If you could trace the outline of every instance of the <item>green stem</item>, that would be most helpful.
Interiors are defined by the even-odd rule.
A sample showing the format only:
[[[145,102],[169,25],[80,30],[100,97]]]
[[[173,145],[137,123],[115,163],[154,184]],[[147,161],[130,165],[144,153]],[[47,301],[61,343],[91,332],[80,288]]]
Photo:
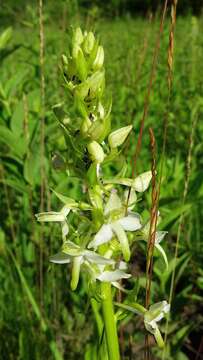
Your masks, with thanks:
[[[101,285],[102,303],[102,307],[104,324],[108,350],[109,360],[119,360],[120,358],[119,345],[117,331],[115,319],[114,314],[114,310],[112,301],[111,284],[106,282],[102,282]]]

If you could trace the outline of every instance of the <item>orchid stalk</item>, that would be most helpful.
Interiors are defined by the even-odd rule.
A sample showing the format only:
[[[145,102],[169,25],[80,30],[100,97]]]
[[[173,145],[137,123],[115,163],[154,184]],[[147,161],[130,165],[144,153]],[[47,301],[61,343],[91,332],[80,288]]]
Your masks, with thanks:
[[[64,135],[67,147],[66,156],[62,169],[63,172],[65,163],[67,167],[67,173],[80,178],[83,189],[82,201],[77,201],[54,191],[55,194],[63,204],[62,209],[57,212],[53,211],[36,214],[37,220],[41,222],[57,222],[61,224],[62,234],[61,250],[50,257],[50,262],[58,264],[67,264],[71,270],[71,289],[76,291],[82,272],[89,284],[89,288],[96,289],[94,295],[101,303],[105,340],[108,352],[105,356],[110,360],[120,360],[116,318],[114,312],[114,298],[112,290],[112,285],[122,290],[119,280],[131,278],[131,274],[126,271],[131,257],[133,242],[140,239],[146,240],[148,228],[137,211],[137,193],[142,193],[148,189],[152,176],[151,171],[147,171],[132,179],[126,176],[126,165],[116,177],[110,179],[106,178],[104,169],[107,164],[120,158],[123,145],[132,130],[132,124],[118,129],[111,130],[111,100],[106,97],[105,89],[104,50],[92,32],[82,32],[79,27],[73,31],[68,53],[62,56],[62,63],[63,85],[74,106],[75,117],[71,120],[64,103],[55,105],[53,109]],[[157,317],[149,321],[152,312],[150,308],[144,317],[145,328],[151,332],[155,330],[154,336],[160,339],[156,325]],[[157,246],[167,264],[166,254],[158,243],[164,235],[157,232]],[[77,220],[71,225],[69,219],[70,211]],[[131,191],[129,199],[126,191],[131,186]],[[105,352],[105,345],[103,345],[103,355]],[[122,256],[125,261],[119,261]]]

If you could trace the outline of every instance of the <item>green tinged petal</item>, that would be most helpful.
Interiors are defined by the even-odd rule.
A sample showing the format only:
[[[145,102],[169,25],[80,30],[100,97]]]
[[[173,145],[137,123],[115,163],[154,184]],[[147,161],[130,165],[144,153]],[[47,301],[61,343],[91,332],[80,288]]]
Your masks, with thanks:
[[[130,126],[123,127],[113,132],[109,135],[108,140],[109,144],[112,149],[122,145],[126,139],[132,129],[132,125],[128,125]]]
[[[125,260],[126,261],[128,262],[130,259],[130,254],[131,256],[129,245],[127,236],[121,225],[120,226],[119,222],[115,222],[111,224],[113,231],[116,235],[121,245],[121,249]]]
[[[71,281],[71,288],[73,291],[76,290],[79,280],[80,273],[80,269],[83,259],[82,255],[77,257],[76,256],[73,260],[72,274]]]

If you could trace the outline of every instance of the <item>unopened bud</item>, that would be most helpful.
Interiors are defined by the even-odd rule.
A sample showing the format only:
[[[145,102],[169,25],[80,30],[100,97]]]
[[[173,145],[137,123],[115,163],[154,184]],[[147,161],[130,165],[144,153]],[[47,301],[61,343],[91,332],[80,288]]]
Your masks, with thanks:
[[[94,70],[98,70],[102,68],[104,61],[104,51],[102,46],[99,46],[97,52],[97,54],[92,66]]]
[[[76,65],[79,77],[81,81],[84,81],[86,79],[87,75],[87,65],[83,52],[81,48],[80,47],[77,53],[76,64]]]
[[[73,46],[76,45],[81,45],[82,43],[84,38],[82,32],[80,28],[78,28],[80,27],[76,28],[73,34],[72,42]]]
[[[102,148],[100,144],[99,144],[95,141],[93,141],[89,143],[87,147],[89,153],[92,160],[93,161],[97,163],[102,163],[104,159],[105,155]]]
[[[104,127],[104,123],[100,119],[95,121],[94,121],[89,129],[88,133],[90,136],[92,140],[94,140],[99,141],[99,140],[102,136],[105,131]]]
[[[136,177],[133,181],[132,186],[135,190],[135,191],[140,192],[144,192],[148,187],[150,183],[152,176],[152,172],[150,171],[146,171],[148,172],[145,172]]]
[[[80,129],[81,134],[85,137],[87,136],[88,132],[89,129],[91,125],[91,121],[87,118],[85,118],[82,122]]]
[[[62,54],[61,59],[62,59],[62,63],[64,66],[68,65],[68,59],[66,55]]]
[[[93,33],[91,32],[89,32],[85,38],[84,41],[83,46],[85,53],[90,54],[93,49],[95,41],[95,38]]]
[[[108,140],[109,144],[112,149],[117,147],[123,144],[126,139],[132,128],[132,125],[130,125],[125,127],[124,127],[117,130],[113,132],[109,135]]]

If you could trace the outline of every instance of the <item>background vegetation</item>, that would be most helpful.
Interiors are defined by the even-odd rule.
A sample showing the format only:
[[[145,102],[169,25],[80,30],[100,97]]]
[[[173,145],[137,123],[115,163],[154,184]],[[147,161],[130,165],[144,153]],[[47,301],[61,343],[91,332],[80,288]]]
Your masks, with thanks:
[[[113,98],[112,120],[113,128],[133,124],[135,131],[126,149],[130,162],[134,154],[148,86],[153,54],[159,28],[161,1],[131,1],[117,0],[105,2],[94,1],[46,1],[43,8],[44,46],[41,40],[41,61],[44,49],[44,65],[40,60],[40,34],[38,3],[20,1],[4,1],[0,11],[1,34],[0,41],[0,185],[0,216],[1,220],[0,237],[0,353],[2,359],[91,359],[90,352],[94,339],[94,324],[90,316],[90,305],[85,293],[85,283],[81,280],[78,292],[72,293],[69,289],[69,273],[66,267],[49,266],[48,257],[60,244],[60,229],[37,225],[34,215],[42,207],[46,209],[57,209],[58,204],[50,189],[54,189],[77,199],[79,195],[79,185],[76,180],[64,175],[60,170],[62,162],[57,153],[65,148],[62,134],[58,129],[57,121],[51,107],[65,97],[61,84],[59,63],[61,54],[66,52],[71,25],[94,30],[99,35],[105,50],[107,87]],[[175,37],[175,61],[171,99],[168,108],[167,55],[170,20],[166,19],[161,41],[157,67],[150,100],[149,112],[146,120],[142,147],[137,166],[137,172],[148,170],[151,165],[148,126],[153,128],[157,144],[157,156],[160,161],[162,151],[164,120],[168,119],[166,150],[160,205],[162,220],[161,227],[169,232],[165,246],[169,259],[169,270],[165,271],[162,262],[155,259],[152,291],[154,298],[168,299],[178,228],[180,232],[178,259],[175,281],[175,294],[169,326],[168,346],[169,360],[202,359],[203,339],[201,334],[203,326],[202,307],[203,271],[202,267],[203,255],[203,227],[201,219],[203,215],[203,125],[202,121],[203,109],[203,18],[201,14],[201,1],[187,1],[179,3]],[[121,345],[125,344],[124,359],[142,358],[144,343],[137,320],[132,318],[124,325]],[[145,257],[141,244],[136,250],[136,257],[132,268],[137,286],[138,296],[142,297],[144,290]],[[150,209],[150,192],[145,199]],[[161,355],[157,353],[154,358],[159,360]],[[72,110],[67,100],[70,116]],[[183,188],[188,186],[185,197]],[[43,131],[42,118],[46,124]],[[113,166],[108,172],[114,172]]]

